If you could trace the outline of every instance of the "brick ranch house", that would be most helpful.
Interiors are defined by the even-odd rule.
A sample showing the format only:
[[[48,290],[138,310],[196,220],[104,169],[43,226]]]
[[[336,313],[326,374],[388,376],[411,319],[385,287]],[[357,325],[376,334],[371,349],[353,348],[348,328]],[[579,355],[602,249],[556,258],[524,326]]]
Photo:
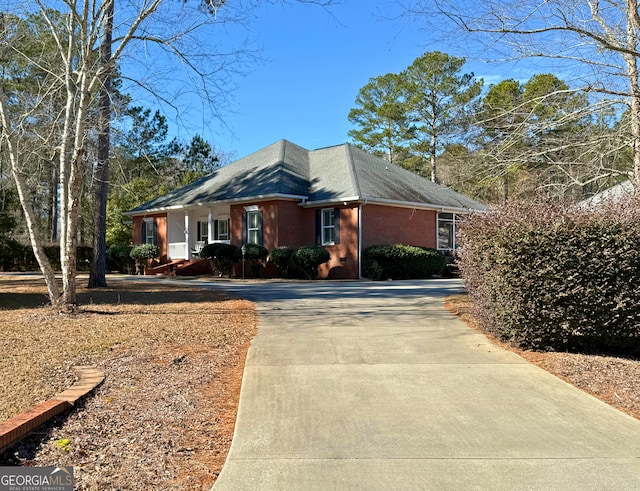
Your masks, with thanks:
[[[205,243],[224,242],[240,246],[247,243],[259,243],[269,250],[281,246],[321,245],[330,252],[331,260],[320,268],[320,278],[361,278],[361,254],[370,245],[402,243],[446,250],[455,248],[455,227],[460,216],[484,208],[480,203],[373,156],[349,143],[310,151],[285,140],[281,140],[208,175],[127,212],[133,218],[133,244],[154,243],[159,246],[161,267],[152,272],[158,272],[171,263],[178,274],[197,274],[205,263],[196,255]]]

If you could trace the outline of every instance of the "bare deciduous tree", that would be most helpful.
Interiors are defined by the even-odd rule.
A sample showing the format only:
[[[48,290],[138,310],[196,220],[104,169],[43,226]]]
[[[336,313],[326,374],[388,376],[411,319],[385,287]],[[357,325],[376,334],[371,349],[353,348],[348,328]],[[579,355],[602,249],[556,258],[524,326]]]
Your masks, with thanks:
[[[629,109],[628,121],[629,127],[627,144],[631,149],[636,188],[640,188],[640,90],[637,58],[640,54],[640,16],[638,12],[638,0],[550,0],[546,1],[526,0],[488,0],[480,3],[467,0],[404,0],[404,5],[410,14],[441,22],[444,18],[458,28],[476,36],[476,40],[484,45],[486,52],[502,53],[496,59],[536,58],[552,61],[557,71],[566,79],[569,73],[582,90],[591,95],[598,94],[622,99]],[[602,102],[596,100],[596,108],[602,108]]]
[[[178,64],[191,85],[217,116],[221,113],[215,102],[229,90],[229,77],[236,71],[247,51],[240,48],[225,52],[203,41],[202,34],[214,39],[220,25],[243,14],[250,7],[237,1],[215,0],[34,0],[9,0],[0,30],[0,47],[25,63],[39,67],[45,75],[30,89],[29,96],[18,103],[23,91],[13,79],[0,79],[0,137],[4,140],[33,249],[47,284],[51,303],[58,306],[74,305],[76,301],[76,252],[81,191],[81,179],[86,166],[87,140],[95,125],[91,116],[106,73],[117,65],[122,69],[121,77],[154,92],[157,97],[170,101],[167,90],[162,91],[162,74],[175,76],[175,69]],[[59,164],[58,176],[60,219],[59,235],[62,275],[62,291],[58,288],[51,265],[44,253],[37,215],[32,203],[32,192],[27,183],[27,163],[29,155],[44,148],[55,149],[55,159]],[[41,52],[29,52],[23,49],[13,20],[20,21],[35,12],[41,17],[48,31],[56,61],[52,64],[46,63]],[[108,62],[101,60],[99,47],[113,8],[114,13],[112,53]],[[55,107],[55,120],[45,125],[33,125],[34,118],[48,105]],[[127,61],[138,56],[135,71],[127,73]],[[309,0],[305,3],[329,4],[332,0]],[[61,96],[63,103],[59,105],[53,100]],[[149,71],[144,73],[143,57]]]

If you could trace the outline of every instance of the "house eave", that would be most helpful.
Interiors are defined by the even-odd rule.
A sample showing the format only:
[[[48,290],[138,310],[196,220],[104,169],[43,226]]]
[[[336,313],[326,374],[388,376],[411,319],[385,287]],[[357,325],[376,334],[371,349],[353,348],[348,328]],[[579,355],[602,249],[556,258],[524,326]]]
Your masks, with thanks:
[[[364,198],[368,204],[374,204],[405,208],[431,210],[440,212],[463,213],[469,213],[477,210],[465,207],[457,207],[431,203],[417,202],[394,200],[379,198]]]
[[[313,208],[323,206],[341,205],[340,204],[346,205],[349,203],[353,203],[357,204],[361,202],[361,198],[357,196],[350,196],[352,197],[335,198],[323,200],[315,200],[311,201],[307,200],[304,200],[298,205],[305,208]]]
[[[240,204],[279,200],[294,201],[305,201],[309,196],[282,194],[272,194],[270,195],[259,195],[243,198],[239,198],[193,203],[186,205],[179,205],[146,209],[146,210],[124,212],[123,215],[128,216],[133,216],[146,215],[171,211],[176,211],[217,205],[222,204]]]
[[[304,201],[298,205],[307,208],[312,208],[321,206],[338,205],[346,205],[350,203],[357,204],[382,205],[403,208],[419,209],[453,213],[469,213],[481,210],[464,207],[455,207],[436,204],[427,203],[396,200],[358,196],[350,196],[352,197],[336,198],[327,200],[309,201]]]

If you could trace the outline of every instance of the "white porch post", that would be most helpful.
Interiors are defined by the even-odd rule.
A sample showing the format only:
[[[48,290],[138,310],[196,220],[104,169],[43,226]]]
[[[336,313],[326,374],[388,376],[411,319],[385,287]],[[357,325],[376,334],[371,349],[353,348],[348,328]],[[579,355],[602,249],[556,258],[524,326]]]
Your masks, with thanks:
[[[213,211],[209,208],[208,215],[208,243],[212,243],[214,239],[214,218]]]
[[[185,258],[188,260],[192,259],[191,258],[191,252],[189,236],[189,215],[188,211],[185,210],[184,221],[184,225],[185,247]]]

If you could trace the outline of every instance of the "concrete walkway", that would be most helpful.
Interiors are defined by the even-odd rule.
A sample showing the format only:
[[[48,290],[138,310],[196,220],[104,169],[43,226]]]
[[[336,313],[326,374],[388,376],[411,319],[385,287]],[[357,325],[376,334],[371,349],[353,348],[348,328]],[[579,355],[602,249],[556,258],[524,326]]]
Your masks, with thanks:
[[[504,489],[613,490],[640,489],[640,422],[615,410],[495,345],[442,309],[442,298],[461,289],[456,279],[406,282],[376,282],[264,283],[212,282],[211,288],[222,288],[259,303],[260,329],[248,352],[236,429],[231,450],[214,490],[423,490]]]

